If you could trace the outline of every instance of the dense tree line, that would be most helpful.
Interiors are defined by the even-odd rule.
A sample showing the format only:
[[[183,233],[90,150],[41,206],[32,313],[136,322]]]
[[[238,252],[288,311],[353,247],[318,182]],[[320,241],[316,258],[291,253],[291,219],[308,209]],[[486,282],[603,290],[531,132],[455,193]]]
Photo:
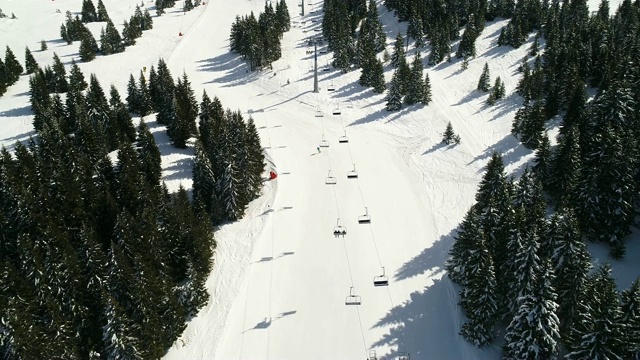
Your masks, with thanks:
[[[258,196],[262,187],[262,175],[265,165],[259,136],[252,118],[245,121],[241,113],[225,110],[217,96],[212,101],[205,92],[199,107],[188,79],[185,73],[175,84],[164,60],[160,59],[156,68],[151,66],[148,84],[142,71],[138,83],[131,74],[128,85],[126,101],[129,111],[144,116],[157,111],[156,119],[159,123],[167,126],[167,132],[175,147],[187,147],[189,139],[195,137],[195,147],[193,197],[209,215],[213,224],[240,219],[248,203]],[[199,124],[196,129],[196,118]]]
[[[254,122],[251,117],[245,121],[240,111],[223,110],[222,104],[216,96],[212,101],[204,91],[200,105],[199,124],[199,135],[195,147],[195,155],[193,177],[193,193],[194,201],[201,202],[215,224],[225,221],[233,221],[242,217],[249,202],[257,198],[262,188],[262,176],[265,166],[264,158],[258,132]]]
[[[281,57],[281,40],[284,33],[290,30],[290,17],[285,0],[279,0],[276,4],[275,11],[270,2],[265,3],[264,13],[260,13],[257,20],[253,13],[243,17],[237,16],[231,28],[230,37],[230,51],[239,53],[242,57],[248,61],[252,71],[259,68],[269,66]]]
[[[126,46],[130,46],[135,45],[136,39],[142,36],[142,32],[153,28],[153,21],[147,9],[143,12],[140,5],[136,5],[134,12],[129,21],[124,21],[122,34],[120,34],[113,23],[110,19],[102,1],[99,1],[97,13],[91,0],[84,0],[81,16],[81,19],[77,14],[75,17],[67,10],[65,23],[61,25],[60,32],[61,37],[69,44],[75,41],[80,41],[79,53],[81,60],[87,62],[93,60],[98,52],[107,55],[124,51]],[[101,29],[100,40],[100,46],[93,35],[83,23],[101,21],[106,22],[106,27]]]
[[[514,118],[512,132],[526,147],[535,150],[534,165],[516,182],[506,177],[501,157],[494,153],[476,196],[476,204],[470,209],[461,225],[446,266],[451,279],[462,286],[460,303],[469,320],[460,333],[475,345],[485,345],[494,340],[496,327],[501,324],[507,327],[503,345],[505,358],[551,359],[565,353],[567,359],[630,358],[640,352],[638,337],[640,325],[640,279],[620,294],[617,290],[608,264],[593,270],[585,241],[599,241],[609,244],[612,258],[625,256],[625,241],[640,210],[639,184],[640,178],[640,103],[637,99],[640,75],[640,4],[625,0],[614,15],[610,17],[608,2],[603,0],[597,12],[590,15],[585,1],[557,2],[520,1],[509,6],[513,20],[500,32],[499,45],[521,46],[532,30],[538,32],[520,68],[522,75],[516,91],[525,99]],[[554,117],[560,122],[557,145],[553,146],[545,131],[547,121]],[[477,89],[489,92],[489,71],[486,65]],[[586,94],[589,85],[597,89],[592,99]],[[490,97],[494,95],[499,86],[495,84]]]
[[[568,359],[630,358],[640,351],[638,340],[640,325],[640,277],[623,293],[618,293],[608,263],[591,272],[590,256],[583,238],[576,212],[570,208],[562,208],[549,217],[542,184],[533,169],[526,169],[518,182],[506,177],[502,157],[495,152],[487,166],[487,171],[479,186],[475,203],[467,213],[460,227],[446,264],[449,277],[461,286],[460,304],[468,319],[460,333],[469,341],[479,346],[487,345],[495,339],[497,326],[507,326],[503,346],[505,359],[554,359],[561,353],[567,353]]]
[[[107,96],[94,74],[87,80],[74,64],[67,77],[55,63],[50,78],[42,68],[33,72],[30,79],[31,101],[37,135],[26,144],[16,143],[13,153],[3,149],[0,153],[0,282],[0,353],[5,358],[93,358],[117,359],[160,358],[185,327],[185,321],[206,303],[208,295],[203,285],[212,267],[213,229],[208,215],[199,203],[192,203],[183,188],[170,195],[161,181],[160,153],[144,121],[135,129],[130,115],[117,90],[112,85]],[[66,85],[64,100],[60,93]]]

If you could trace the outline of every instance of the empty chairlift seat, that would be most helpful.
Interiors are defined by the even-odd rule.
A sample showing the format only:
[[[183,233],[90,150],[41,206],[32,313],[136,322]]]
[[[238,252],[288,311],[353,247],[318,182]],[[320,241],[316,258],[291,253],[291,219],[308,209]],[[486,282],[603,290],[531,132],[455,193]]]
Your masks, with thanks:
[[[324,134],[322,134],[322,138],[319,144],[319,147],[329,147],[329,143],[328,142],[325,138]]]
[[[358,178],[358,174],[355,168],[355,164],[353,164],[353,170],[348,171],[347,174],[347,178],[350,179],[356,179]]]
[[[349,140],[346,134],[346,130],[345,129],[343,135],[339,137],[338,142],[341,143],[348,143],[349,141]]]
[[[378,287],[379,286],[388,286],[388,277],[386,276],[385,269],[386,268],[382,267],[382,274],[374,277],[373,282],[374,286]]]
[[[328,86],[327,90],[330,91],[335,91],[335,86],[333,80],[329,86]]]
[[[329,170],[327,178],[325,180],[325,184],[330,185],[335,185],[337,183],[337,179],[335,177],[331,176],[331,170]]]
[[[339,106],[335,106],[337,107],[333,109],[332,114],[335,115],[341,115],[341,110]]]
[[[365,214],[362,215],[358,217],[358,223],[363,224],[367,224],[371,222],[371,218],[369,214],[368,213],[368,209],[369,208],[365,207]]]
[[[350,289],[349,295],[345,298],[345,305],[361,305],[361,297],[358,295],[356,295],[354,290],[353,285]]]
[[[318,106],[315,113],[315,117],[323,117],[324,115],[323,111],[321,110],[319,106]]]

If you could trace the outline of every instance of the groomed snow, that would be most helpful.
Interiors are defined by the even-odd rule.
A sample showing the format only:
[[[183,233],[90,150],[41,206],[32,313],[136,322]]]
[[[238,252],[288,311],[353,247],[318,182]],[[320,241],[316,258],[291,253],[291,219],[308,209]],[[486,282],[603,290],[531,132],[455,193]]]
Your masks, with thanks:
[[[494,45],[505,20],[489,23],[476,43],[478,56],[463,73],[457,59],[427,69],[432,83],[433,101],[429,106],[406,107],[398,113],[385,112],[383,97],[357,85],[359,70],[345,75],[333,70],[319,73],[320,93],[313,94],[312,56],[307,54],[306,40],[320,25],[322,0],[310,0],[306,17],[299,16],[296,2],[288,2],[293,27],[283,38],[283,57],[269,70],[251,73],[237,55],[228,53],[228,33],[235,16],[262,12],[264,2],[248,0],[225,1],[214,0],[185,14],[177,7],[154,19],[154,27],[123,53],[79,64],[86,76],[95,72],[106,92],[112,82],[125,98],[128,77],[164,58],[175,78],[186,72],[199,99],[204,88],[210,96],[219,96],[224,106],[254,117],[271,167],[279,173],[277,180],[265,182],[264,195],[249,205],[244,219],[218,229],[214,270],[207,283],[212,298],[169,351],[165,359],[331,359],[366,358],[372,348],[380,357],[409,352],[412,359],[498,359],[500,347],[477,349],[457,335],[464,318],[457,306],[457,290],[444,274],[443,266],[458,224],[472,203],[487,161],[493,151],[502,152],[508,173],[518,176],[533,155],[509,134],[513,117],[522,100],[513,93],[519,77],[516,69],[529,45],[514,50]],[[8,44],[22,63],[27,44],[40,64],[50,63],[55,51],[66,65],[78,58],[77,43],[68,46],[57,35],[66,10],[80,12],[81,0],[10,0],[0,6],[5,13],[15,12],[18,20],[0,19],[0,49]],[[25,75],[0,100],[0,142],[7,147],[33,134],[29,106],[28,79]],[[191,186],[192,149],[181,151],[170,146],[163,128],[150,116],[143,120],[149,122],[162,153],[163,175],[171,190]],[[487,95],[474,90],[485,62],[489,63],[492,81],[499,75],[504,81],[508,96],[491,108],[485,105]],[[630,261],[640,255],[639,245],[631,244],[625,261],[612,263],[622,289],[639,274]],[[128,0],[103,0],[116,25],[131,16],[136,3]],[[390,43],[404,28],[380,5],[380,9]],[[448,120],[463,140],[460,146],[444,146],[439,140]],[[373,278],[381,273],[384,266],[390,282],[389,287],[373,287]],[[345,306],[351,286],[362,301],[361,306]],[[345,238],[332,235],[338,218],[347,231]],[[356,223],[367,207],[372,224]],[[321,67],[331,61],[331,54],[322,54],[318,62]],[[330,146],[316,152],[323,133]],[[324,184],[329,171],[338,180],[336,185]],[[40,39],[48,40],[49,51],[39,52]],[[346,179],[354,164],[359,178]],[[607,251],[596,246],[594,253],[603,259]],[[97,38],[102,24],[89,24]],[[346,130],[349,143],[337,143]],[[317,108],[324,112],[324,117],[314,117]],[[387,81],[393,70],[386,66]],[[342,115],[331,114],[338,107]]]

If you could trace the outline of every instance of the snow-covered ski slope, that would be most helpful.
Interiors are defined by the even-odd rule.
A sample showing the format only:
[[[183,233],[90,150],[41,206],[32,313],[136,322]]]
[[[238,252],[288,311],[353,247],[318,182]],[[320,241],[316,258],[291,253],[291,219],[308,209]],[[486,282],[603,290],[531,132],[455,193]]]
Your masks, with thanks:
[[[508,172],[518,176],[533,155],[509,134],[513,116],[522,100],[513,93],[519,77],[516,69],[529,45],[514,49],[495,46],[503,20],[488,24],[476,43],[478,55],[463,72],[457,59],[427,69],[432,83],[433,103],[405,108],[396,114],[384,111],[384,97],[358,85],[359,70],[345,75],[333,70],[319,72],[320,93],[313,93],[312,55],[308,54],[307,38],[319,36],[322,0],[305,0],[307,15],[301,17],[295,0],[288,2],[293,28],[283,37],[283,57],[269,70],[251,73],[245,63],[228,51],[228,33],[235,16],[261,12],[265,3],[255,0],[212,0],[184,15],[179,6],[154,19],[154,27],[123,53],[79,64],[85,75],[95,73],[106,91],[112,82],[125,97],[128,77],[164,58],[175,78],[186,72],[199,99],[204,89],[211,96],[218,96],[225,107],[241,111],[256,121],[270,164],[279,174],[276,180],[265,183],[264,195],[251,204],[244,219],[218,229],[214,270],[207,284],[212,297],[168,353],[166,359],[364,359],[371,349],[384,358],[410,352],[412,359],[498,359],[499,347],[477,349],[457,335],[464,318],[457,306],[457,290],[444,274],[443,265],[460,220],[474,201],[475,191],[492,151],[502,152]],[[55,51],[66,65],[77,58],[78,43],[68,45],[58,38],[65,11],[80,12],[81,0],[4,0],[0,6],[5,13],[15,12],[18,20],[0,19],[0,49],[8,44],[22,63],[27,45],[41,65],[49,63]],[[0,100],[0,142],[7,147],[32,135],[27,76],[23,76]],[[178,150],[171,147],[163,130],[150,115],[144,119],[151,127],[163,156],[163,177],[171,190],[191,186],[192,149]],[[504,80],[508,96],[491,108],[485,105],[487,95],[474,90],[485,62],[489,63],[492,81],[498,75]],[[621,287],[627,287],[638,273],[630,261],[640,255],[638,245],[629,248],[626,260],[612,263]],[[103,0],[114,23],[120,24],[132,15],[136,2],[125,0]],[[390,45],[397,32],[407,30],[381,4],[379,8]],[[439,140],[448,120],[463,140],[457,147],[445,146]],[[389,287],[374,287],[373,280],[385,267]],[[344,305],[351,288],[362,299],[359,306]],[[339,217],[348,234],[337,238],[332,234]],[[331,54],[321,54],[317,62],[322,70],[331,60]],[[367,208],[371,224],[357,223]],[[103,24],[88,24],[96,38]],[[48,40],[49,50],[39,52],[40,39]],[[316,151],[323,135],[330,145]],[[346,178],[354,166],[359,178]],[[330,172],[337,184],[324,184]],[[393,70],[386,66],[386,76],[389,81]],[[345,133],[349,143],[337,142]],[[595,247],[597,254],[606,254],[606,250]]]

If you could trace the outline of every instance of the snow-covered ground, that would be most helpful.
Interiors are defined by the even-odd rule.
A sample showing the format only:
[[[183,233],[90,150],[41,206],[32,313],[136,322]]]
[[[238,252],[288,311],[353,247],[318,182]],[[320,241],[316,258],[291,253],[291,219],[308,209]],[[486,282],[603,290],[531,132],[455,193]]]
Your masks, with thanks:
[[[186,72],[199,99],[204,89],[211,96],[218,96],[225,106],[255,118],[271,166],[280,174],[276,180],[265,184],[264,195],[251,204],[243,220],[219,228],[214,269],[207,283],[212,297],[167,355],[166,359],[287,359],[364,358],[374,349],[379,357],[409,353],[412,359],[497,359],[499,347],[477,349],[457,335],[464,318],[457,306],[457,290],[444,274],[443,265],[459,222],[472,203],[487,161],[494,150],[503,154],[507,171],[518,176],[533,155],[510,135],[511,121],[522,100],[513,93],[519,77],[516,69],[529,46],[514,49],[495,46],[503,21],[489,23],[476,43],[478,56],[464,72],[457,59],[428,68],[434,99],[429,106],[406,107],[394,114],[384,111],[384,97],[358,85],[359,70],[345,75],[333,70],[319,72],[320,93],[313,93],[312,55],[307,54],[307,37],[319,35],[322,0],[308,0],[305,17],[299,16],[296,2],[288,2],[293,28],[283,37],[283,56],[269,71],[249,72],[246,64],[228,50],[228,32],[236,15],[261,12],[265,3],[253,0],[213,0],[185,14],[177,7],[154,19],[154,27],[123,53],[79,64],[85,75],[95,73],[106,91],[112,82],[125,97],[127,79],[165,58],[174,78]],[[4,0],[0,6],[6,14],[16,13],[17,20],[0,19],[0,50],[9,45],[22,63],[25,46],[29,46],[40,65],[50,62],[55,51],[66,65],[78,57],[78,44],[68,45],[58,38],[65,11],[80,12],[81,0]],[[26,75],[0,99],[0,143],[8,147],[33,135]],[[151,117],[147,117],[162,153],[164,176],[171,190],[191,186],[192,149],[178,150],[171,147],[163,130]],[[499,75],[505,82],[508,97],[490,108],[485,103],[487,95],[474,90],[485,62],[489,64],[492,80]],[[640,246],[629,247],[626,260],[612,263],[621,288],[627,287],[639,273],[630,260],[640,256]],[[132,15],[136,3],[128,0],[103,0],[117,28]],[[379,8],[390,44],[398,31],[405,31],[406,24],[399,24],[383,6]],[[448,120],[463,140],[460,146],[444,146],[440,140]],[[374,287],[373,280],[384,268],[389,280],[389,287]],[[361,298],[361,306],[345,306],[350,290]],[[333,232],[338,220],[347,230],[346,236],[335,238]],[[321,54],[318,61],[320,68],[331,62],[331,54]],[[372,223],[359,225],[357,219],[368,210]],[[103,24],[88,24],[97,37]],[[48,41],[48,51],[38,51],[41,39]],[[346,178],[355,163],[358,179]],[[594,253],[604,259],[606,251],[594,245]],[[330,147],[315,150],[324,136]],[[334,185],[324,184],[329,174],[338,182]],[[345,133],[349,143],[337,142]],[[393,70],[386,66],[387,81]]]

